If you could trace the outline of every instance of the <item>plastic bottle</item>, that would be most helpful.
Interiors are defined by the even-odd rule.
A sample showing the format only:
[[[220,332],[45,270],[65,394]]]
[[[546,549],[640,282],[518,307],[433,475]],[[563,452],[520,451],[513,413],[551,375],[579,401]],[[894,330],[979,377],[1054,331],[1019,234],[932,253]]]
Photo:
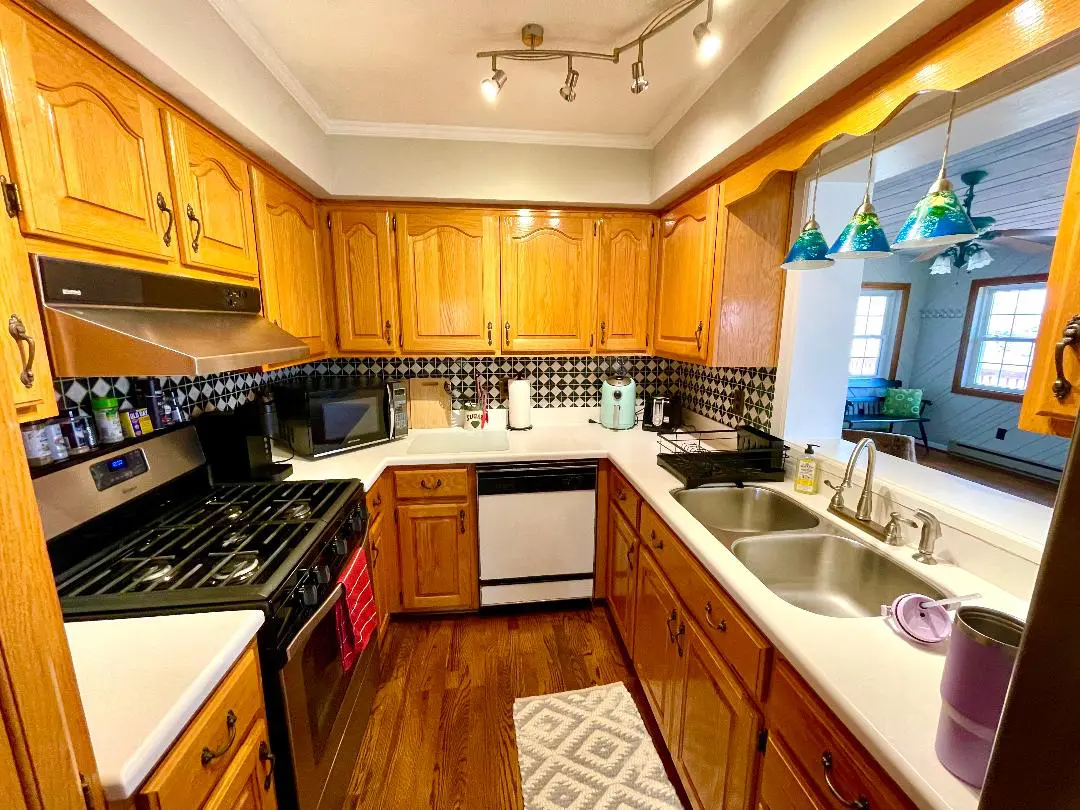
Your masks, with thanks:
[[[797,463],[794,485],[794,491],[805,494],[817,494],[820,486],[820,467],[818,458],[814,454],[814,448],[819,445],[813,444],[808,444],[803,456]]]

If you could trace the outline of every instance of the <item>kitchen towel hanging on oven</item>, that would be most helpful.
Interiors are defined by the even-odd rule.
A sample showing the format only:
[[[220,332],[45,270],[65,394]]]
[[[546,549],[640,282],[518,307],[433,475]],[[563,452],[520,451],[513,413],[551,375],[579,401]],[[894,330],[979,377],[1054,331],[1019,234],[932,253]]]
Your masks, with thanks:
[[[365,548],[359,548],[342,571],[338,581],[344,588],[345,593],[335,607],[335,618],[343,670],[348,672],[357,658],[365,649],[378,625],[378,619],[369,567]]]

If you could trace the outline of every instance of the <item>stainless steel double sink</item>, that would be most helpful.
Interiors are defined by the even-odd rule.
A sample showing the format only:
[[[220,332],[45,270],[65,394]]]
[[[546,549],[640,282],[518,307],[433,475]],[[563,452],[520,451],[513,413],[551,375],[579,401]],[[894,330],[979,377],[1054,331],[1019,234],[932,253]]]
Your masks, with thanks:
[[[880,616],[880,606],[907,592],[918,592],[936,599],[946,596],[939,588],[883,554],[853,538],[847,531],[777,491],[760,487],[709,486],[675,491],[672,496],[714,535],[752,573],[780,598],[798,607],[821,615],[843,618]]]

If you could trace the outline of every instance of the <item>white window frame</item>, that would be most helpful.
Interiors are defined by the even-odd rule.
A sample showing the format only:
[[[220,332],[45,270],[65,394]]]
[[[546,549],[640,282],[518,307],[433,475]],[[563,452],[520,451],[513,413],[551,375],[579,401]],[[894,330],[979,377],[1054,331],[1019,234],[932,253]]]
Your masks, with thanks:
[[[893,372],[892,363],[898,336],[900,332],[900,311],[909,291],[904,289],[882,288],[862,286],[859,297],[883,297],[887,299],[881,337],[882,342],[875,373],[871,374],[851,374],[850,369],[850,361],[855,358],[852,354],[854,341],[868,336],[855,334],[856,324],[859,316],[856,314],[856,323],[852,323],[852,343],[849,347],[849,377],[870,377],[891,378]]]

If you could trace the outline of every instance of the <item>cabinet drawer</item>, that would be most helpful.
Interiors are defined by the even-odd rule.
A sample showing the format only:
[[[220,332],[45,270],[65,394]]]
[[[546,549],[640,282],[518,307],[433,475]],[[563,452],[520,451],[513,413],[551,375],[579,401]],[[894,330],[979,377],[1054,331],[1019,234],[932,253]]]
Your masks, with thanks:
[[[641,512],[641,539],[653,552],[660,566],[673,585],[692,616],[713,646],[736,672],[752,695],[761,700],[764,694],[771,651],[771,645],[694,557],[648,505],[643,505]]]
[[[257,655],[254,648],[249,648],[214,692],[140,790],[141,802],[159,810],[189,810],[202,804],[228,768],[257,717],[263,714],[263,702]],[[204,763],[204,751],[222,753]]]
[[[774,738],[768,741],[763,763],[759,793],[760,807],[770,810],[826,810],[826,805],[806,779],[782,740]]]
[[[636,531],[639,526],[639,519],[641,507],[641,499],[636,491],[616,469],[612,467],[611,484],[611,500],[625,517]]]
[[[822,797],[835,796],[829,785],[829,780],[838,794],[850,802],[862,797],[873,810],[913,810],[914,806],[796,673],[786,661],[778,661],[774,671],[766,712],[771,746],[775,735],[781,736],[793,760]],[[823,760],[827,755],[831,765],[827,774]],[[837,801],[830,801],[828,807],[842,807]]]
[[[447,468],[400,470],[394,472],[397,498],[402,499],[467,498],[469,494],[469,479],[467,467]]]

